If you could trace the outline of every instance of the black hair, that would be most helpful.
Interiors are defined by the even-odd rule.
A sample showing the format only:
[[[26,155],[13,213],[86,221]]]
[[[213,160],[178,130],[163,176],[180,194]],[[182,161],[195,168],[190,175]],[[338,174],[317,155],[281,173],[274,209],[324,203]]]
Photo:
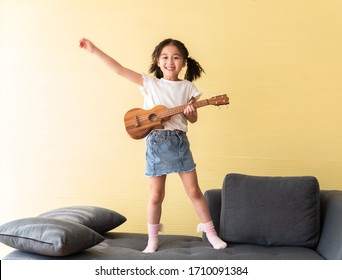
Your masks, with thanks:
[[[149,72],[154,74],[159,79],[163,77],[163,73],[158,65],[158,60],[164,47],[170,45],[177,47],[181,54],[183,58],[187,63],[187,69],[184,78],[185,80],[192,81],[197,79],[201,77],[202,73],[204,73],[203,69],[197,61],[189,56],[189,52],[183,43],[174,39],[170,38],[164,40],[157,45],[154,50],[152,54],[152,63],[150,67]]]

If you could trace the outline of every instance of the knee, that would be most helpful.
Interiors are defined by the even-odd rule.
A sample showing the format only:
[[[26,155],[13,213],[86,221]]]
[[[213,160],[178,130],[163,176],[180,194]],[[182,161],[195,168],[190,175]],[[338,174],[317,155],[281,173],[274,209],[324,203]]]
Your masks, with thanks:
[[[187,195],[188,195],[190,199],[195,200],[202,199],[203,195],[199,187],[198,186],[194,186],[188,189],[187,190]]]
[[[153,205],[158,205],[162,204],[162,203],[164,199],[164,194],[165,196],[164,192],[158,191],[153,191],[155,192],[151,192],[150,197],[150,203],[155,204]]]

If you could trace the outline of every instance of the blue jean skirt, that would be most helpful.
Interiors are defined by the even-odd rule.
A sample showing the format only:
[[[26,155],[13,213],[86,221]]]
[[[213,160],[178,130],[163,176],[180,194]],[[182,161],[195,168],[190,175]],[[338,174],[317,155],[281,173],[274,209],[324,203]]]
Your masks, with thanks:
[[[185,132],[178,130],[154,130],[148,134],[146,141],[146,176],[159,176],[172,173],[189,172],[195,169],[196,165],[194,162],[190,148],[190,144]]]

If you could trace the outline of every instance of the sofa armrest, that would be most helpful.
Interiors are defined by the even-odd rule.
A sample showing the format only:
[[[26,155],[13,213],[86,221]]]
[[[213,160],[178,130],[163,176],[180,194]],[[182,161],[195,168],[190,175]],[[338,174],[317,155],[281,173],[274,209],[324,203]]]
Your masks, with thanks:
[[[216,232],[219,233],[220,223],[221,203],[221,189],[210,189],[205,192],[204,195],[209,207],[210,214],[214,224]],[[204,232],[203,237],[204,240],[208,240],[207,239]]]
[[[317,247],[317,252],[327,259],[335,259],[342,260],[342,191],[327,190],[322,190],[320,195],[321,199],[321,234],[319,243]]]

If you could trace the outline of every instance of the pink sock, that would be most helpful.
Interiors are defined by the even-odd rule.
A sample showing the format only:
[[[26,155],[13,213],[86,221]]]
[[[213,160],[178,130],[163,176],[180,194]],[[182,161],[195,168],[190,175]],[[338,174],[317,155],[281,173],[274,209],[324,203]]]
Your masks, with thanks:
[[[162,224],[148,224],[148,242],[147,246],[143,252],[146,253],[152,253],[157,251],[158,247],[158,233],[160,230],[161,232],[163,228]]]
[[[207,223],[202,223],[198,225],[197,230],[198,232],[201,231],[205,232],[208,239],[212,246],[216,249],[223,249],[227,247],[227,243],[226,243],[218,237],[212,221],[211,221]]]

